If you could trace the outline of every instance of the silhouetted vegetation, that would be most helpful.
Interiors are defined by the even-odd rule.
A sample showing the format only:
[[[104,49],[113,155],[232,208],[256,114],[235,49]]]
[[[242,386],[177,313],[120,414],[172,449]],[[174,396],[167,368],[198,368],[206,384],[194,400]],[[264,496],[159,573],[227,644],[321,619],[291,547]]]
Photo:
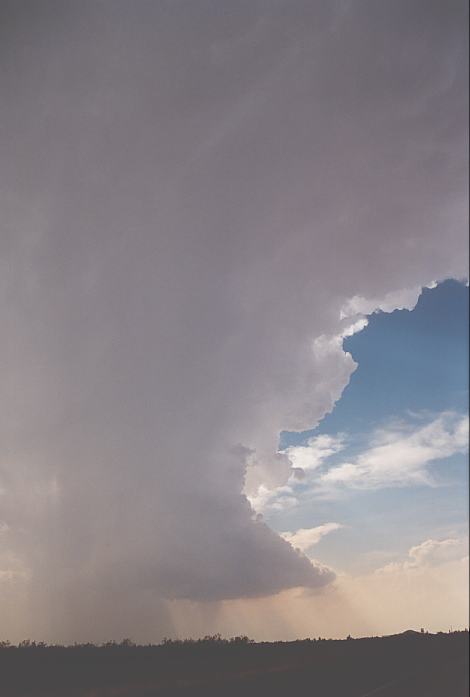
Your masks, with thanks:
[[[468,693],[468,631],[436,634],[409,631],[399,635],[356,639],[350,636],[343,640],[308,639],[290,642],[256,643],[244,636],[225,639],[218,635],[192,640],[164,639],[160,645],[136,645],[128,637],[119,642],[110,641],[98,646],[90,643],[61,646],[26,640],[14,646],[7,641],[0,642],[0,696],[5,697],[153,697],[164,695],[258,695],[283,695],[294,690],[317,697],[363,697],[380,687],[380,697],[465,697]]]

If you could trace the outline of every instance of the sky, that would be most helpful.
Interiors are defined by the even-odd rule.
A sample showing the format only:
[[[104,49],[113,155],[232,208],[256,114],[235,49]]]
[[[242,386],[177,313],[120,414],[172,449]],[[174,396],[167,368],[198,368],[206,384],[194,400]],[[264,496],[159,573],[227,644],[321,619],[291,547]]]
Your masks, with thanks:
[[[355,0],[301,1],[125,0],[4,0],[0,5],[1,188],[0,287],[2,405],[0,423],[0,622],[5,638],[71,642],[128,638],[155,642],[166,636],[247,635],[260,639],[381,634],[424,626],[434,631],[467,624],[467,389],[465,324],[468,318],[468,9],[464,0]]]
[[[316,429],[302,433],[283,433],[280,447],[288,452],[296,465],[306,467],[303,479],[292,478],[289,485],[272,492],[260,507],[266,520],[279,532],[306,529],[325,531],[320,538],[313,532],[314,554],[333,567],[353,573],[372,571],[379,555],[392,559],[405,555],[423,535],[433,539],[466,539],[468,516],[467,433],[459,440],[459,428],[465,429],[468,415],[468,286],[448,279],[432,289],[424,289],[412,311],[406,309],[371,314],[367,327],[343,341],[344,350],[349,351],[358,366],[332,412],[325,416]],[[373,473],[371,455],[377,452],[374,439],[379,431],[386,440],[390,454],[378,452],[384,468],[379,473]],[[340,476],[343,463],[352,463],[357,469],[356,477]],[[307,544],[310,536],[304,535]]]

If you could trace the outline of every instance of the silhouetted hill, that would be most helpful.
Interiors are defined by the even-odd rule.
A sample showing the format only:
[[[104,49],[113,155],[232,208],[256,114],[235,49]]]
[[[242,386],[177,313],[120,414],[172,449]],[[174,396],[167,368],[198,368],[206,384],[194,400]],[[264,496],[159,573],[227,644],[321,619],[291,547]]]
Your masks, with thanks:
[[[398,634],[392,635],[388,635],[397,637],[399,636],[406,637],[417,636],[421,633],[415,630],[409,629],[410,630],[406,630],[403,632]]]
[[[18,647],[4,643],[0,645],[0,697],[150,697],[199,695],[232,697],[236,695],[277,696],[294,692],[315,697],[449,697],[465,697],[468,693],[468,632],[428,634],[409,631],[402,634],[384,637],[338,640],[311,640],[269,643],[253,643],[244,636],[225,641],[218,636],[196,641],[165,641],[162,645],[136,646],[127,640],[119,644],[112,642],[99,647],[90,644],[67,647],[22,642]]]

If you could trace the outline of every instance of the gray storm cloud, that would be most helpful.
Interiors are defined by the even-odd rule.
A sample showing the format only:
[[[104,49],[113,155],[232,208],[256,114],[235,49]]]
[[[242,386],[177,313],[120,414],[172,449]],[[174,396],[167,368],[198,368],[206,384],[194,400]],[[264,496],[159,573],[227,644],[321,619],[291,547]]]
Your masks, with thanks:
[[[290,462],[276,454],[280,430],[311,428],[337,401],[355,365],[334,338],[345,329],[340,310],[354,297],[379,298],[450,276],[466,276],[467,146],[467,6],[463,1],[251,2],[182,1],[26,2],[2,2],[1,58],[2,136],[1,238],[2,392],[0,496],[4,569],[10,569],[5,597],[17,592],[17,618],[43,639],[95,638],[101,631],[131,633],[136,625],[167,626],[165,598],[213,600],[267,595],[293,586],[319,587],[333,580],[333,573],[309,561],[254,516],[243,491],[248,460],[251,480],[276,485],[288,477]]]

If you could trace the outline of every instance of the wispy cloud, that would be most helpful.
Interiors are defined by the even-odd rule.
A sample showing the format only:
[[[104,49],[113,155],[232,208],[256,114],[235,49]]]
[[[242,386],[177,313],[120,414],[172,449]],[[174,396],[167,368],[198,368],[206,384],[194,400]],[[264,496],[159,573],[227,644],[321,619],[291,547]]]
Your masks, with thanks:
[[[360,451],[349,459],[338,462],[338,458],[357,445],[357,437],[343,433],[334,436],[323,434],[310,438],[305,445],[287,448],[284,452],[292,464],[291,475],[286,485],[271,488],[264,483],[248,498],[254,510],[259,513],[277,512],[292,509],[305,498],[334,498],[356,490],[372,490],[390,487],[400,487],[422,485],[437,486],[438,482],[431,472],[429,466],[437,461],[468,450],[468,417],[454,412],[444,412],[437,415],[407,413],[407,419],[396,420],[370,433]]]
[[[301,550],[302,552],[306,552],[316,545],[326,535],[343,527],[341,524],[334,522],[330,522],[311,528],[303,528],[293,532],[284,532],[280,535],[295,548]]]
[[[326,485],[339,486],[360,489],[373,489],[394,486],[403,486],[421,484],[434,484],[433,478],[428,469],[428,465],[434,461],[468,451],[468,417],[445,411],[429,423],[412,431],[410,425],[404,422],[389,429],[383,429],[374,433],[369,447],[352,460],[333,467],[321,475],[321,482]]]

